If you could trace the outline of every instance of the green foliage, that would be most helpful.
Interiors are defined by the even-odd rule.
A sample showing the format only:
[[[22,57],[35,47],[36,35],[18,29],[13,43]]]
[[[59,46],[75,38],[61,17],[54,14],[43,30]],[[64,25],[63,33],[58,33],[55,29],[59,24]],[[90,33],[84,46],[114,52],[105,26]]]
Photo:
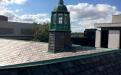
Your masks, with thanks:
[[[33,29],[34,35],[33,40],[35,41],[48,42],[49,38],[49,23],[45,23],[43,24],[39,24]]]

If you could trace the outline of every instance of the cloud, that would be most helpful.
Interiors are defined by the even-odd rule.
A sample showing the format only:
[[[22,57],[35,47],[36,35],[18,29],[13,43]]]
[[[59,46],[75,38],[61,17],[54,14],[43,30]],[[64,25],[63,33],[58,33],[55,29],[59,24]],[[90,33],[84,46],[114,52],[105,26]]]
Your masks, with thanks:
[[[96,4],[96,5],[85,3],[79,3],[76,5],[69,5],[67,6],[69,10],[71,15],[71,19],[72,29],[74,32],[78,32],[82,31],[86,28],[94,28],[94,23],[107,22],[105,23],[110,22],[111,22],[112,15],[115,15],[120,13],[115,6],[113,6],[106,4]]]
[[[28,1],[26,0],[0,0],[0,4],[3,5],[16,4],[20,5],[26,3]]]
[[[90,28],[94,28],[94,23],[107,22],[105,23],[110,22],[111,22],[112,15],[118,14],[121,13],[120,10],[119,12],[115,6],[112,6],[108,4],[96,4],[96,5],[85,3],[79,3],[75,5],[67,5],[69,12],[70,10],[71,19],[71,23],[72,31],[75,32],[81,32],[85,30],[83,29]],[[0,9],[1,10],[3,11],[0,11],[0,15],[4,15],[9,17],[9,21],[18,22],[31,23],[35,22],[38,23],[49,22],[50,20],[49,14],[47,13],[43,13],[29,14],[31,13],[19,15],[17,14],[24,11],[21,9],[19,9],[13,10],[7,7],[3,6],[1,6]]]
[[[50,19],[48,15],[48,14],[43,13],[39,13],[37,14],[28,14],[22,15],[17,18],[20,18],[15,21],[19,22],[30,23],[36,22],[37,23],[43,23],[51,21],[50,20]]]
[[[15,12],[3,6],[4,7],[0,7],[0,10],[3,10],[1,11],[0,12],[0,15],[3,15],[8,17],[10,17],[8,18],[12,20],[16,15]]]
[[[50,20],[49,15],[45,13],[29,14],[18,15],[18,12],[22,12],[24,10],[20,9],[12,10],[5,7],[0,7],[0,10],[3,10],[1,11],[0,12],[0,16],[1,15],[7,16],[9,20],[9,21],[16,22],[29,23],[33,23],[34,22],[39,23],[43,23],[51,21]]]

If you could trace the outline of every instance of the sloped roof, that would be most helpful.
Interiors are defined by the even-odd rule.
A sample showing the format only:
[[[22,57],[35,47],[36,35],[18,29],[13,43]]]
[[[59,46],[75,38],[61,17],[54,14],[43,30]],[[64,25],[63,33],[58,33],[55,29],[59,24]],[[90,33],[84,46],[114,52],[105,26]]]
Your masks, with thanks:
[[[92,54],[103,52],[111,51],[111,49],[103,49],[97,48],[96,51],[93,47],[92,50],[88,50],[92,48],[84,47],[80,47],[80,46],[75,49],[78,51],[74,52],[65,52],[53,54],[54,53],[49,53],[48,50],[48,43],[37,42],[31,41],[24,41],[18,40],[4,39],[0,39],[0,64],[1,68],[3,66],[11,65],[22,64],[29,63],[30,66],[30,63],[34,63],[33,64],[37,62],[51,60],[56,60],[54,59],[58,60],[56,59],[66,58],[62,60],[65,60],[69,58],[67,57],[73,57],[73,58],[77,56],[80,56]]]
[[[54,9],[54,12],[67,12],[68,11],[66,6],[64,5],[64,1],[62,0],[60,0],[58,4]]]

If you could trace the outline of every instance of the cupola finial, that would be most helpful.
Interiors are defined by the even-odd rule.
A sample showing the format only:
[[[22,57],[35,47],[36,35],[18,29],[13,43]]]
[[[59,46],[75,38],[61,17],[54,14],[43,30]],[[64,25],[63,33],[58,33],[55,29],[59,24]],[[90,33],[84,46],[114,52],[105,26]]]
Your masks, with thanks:
[[[60,5],[64,5],[64,1],[62,0],[60,0],[59,3]]]

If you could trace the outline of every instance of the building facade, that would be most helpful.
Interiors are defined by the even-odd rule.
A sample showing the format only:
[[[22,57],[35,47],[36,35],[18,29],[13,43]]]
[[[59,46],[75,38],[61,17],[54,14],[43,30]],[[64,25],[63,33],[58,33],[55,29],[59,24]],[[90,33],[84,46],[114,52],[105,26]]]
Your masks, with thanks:
[[[113,15],[112,18],[112,23],[99,23],[95,24],[96,29],[97,28],[101,28],[101,30],[97,30],[96,33],[95,47],[111,48],[113,48],[120,49],[121,47],[121,15]]]
[[[10,22],[8,21],[8,17],[2,16],[0,16],[0,37],[9,38],[22,39],[28,39],[32,37],[33,35],[33,31],[32,31],[35,26],[35,24],[29,23],[24,23],[14,22]]]

